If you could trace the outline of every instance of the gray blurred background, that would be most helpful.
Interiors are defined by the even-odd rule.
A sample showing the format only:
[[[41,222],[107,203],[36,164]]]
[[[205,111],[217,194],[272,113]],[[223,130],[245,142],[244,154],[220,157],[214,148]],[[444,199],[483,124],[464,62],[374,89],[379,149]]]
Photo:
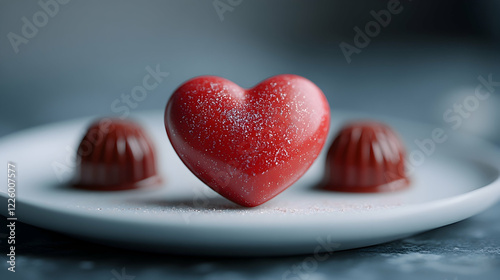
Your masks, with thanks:
[[[250,87],[267,77],[283,73],[291,73],[305,76],[317,84],[326,94],[333,110],[356,110],[445,125],[451,125],[443,120],[443,113],[474,93],[479,76],[488,77],[491,73],[493,81],[500,81],[500,2],[492,0],[482,1],[400,1],[398,14],[392,14],[390,23],[371,39],[369,45],[352,55],[349,64],[338,45],[342,42],[354,45],[355,27],[363,28],[374,19],[370,11],[386,10],[389,1],[258,1],[254,0],[180,1],[127,1],[73,0],[61,5],[54,0],[41,0],[45,3],[58,3],[48,7],[53,16],[42,17],[43,7],[36,1],[1,1],[0,6],[0,136],[31,126],[90,115],[119,116],[124,112],[111,109],[113,102],[130,93],[135,86],[141,85],[148,65],[170,74],[134,108],[129,107],[131,112],[153,109],[163,109],[170,95],[182,82],[195,76],[209,74],[225,77],[245,87]],[[498,142],[500,132],[494,123],[500,121],[498,87],[495,93],[464,120],[462,128]],[[23,36],[24,17],[32,24],[37,22],[40,26],[31,39]],[[11,32],[27,41],[12,43]]]

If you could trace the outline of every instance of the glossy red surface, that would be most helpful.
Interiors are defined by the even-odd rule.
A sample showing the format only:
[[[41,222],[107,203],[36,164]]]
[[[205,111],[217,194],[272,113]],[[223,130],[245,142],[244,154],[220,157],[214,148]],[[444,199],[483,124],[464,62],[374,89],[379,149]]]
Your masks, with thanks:
[[[325,170],[324,188],[335,191],[352,192],[382,192],[399,190],[408,187],[409,181],[405,174],[405,149],[401,141],[394,131],[389,127],[382,123],[371,121],[359,121],[346,125],[338,134],[328,151]]]
[[[195,78],[181,85],[171,97],[166,107],[165,118],[165,126],[172,145],[181,159],[196,176],[218,193],[237,204],[250,207],[259,205],[271,199],[287,188],[302,176],[317,157],[325,142],[329,128],[330,112],[327,100],[320,89],[309,80],[295,75],[279,75],[265,80],[253,88],[246,90],[228,80],[213,76],[207,76]]]
[[[94,190],[121,190],[141,188],[146,188],[157,186],[161,181],[160,176],[157,175],[155,155],[154,147],[152,142],[143,129],[137,124],[129,120],[109,119],[104,118],[96,121],[89,127],[79,146],[77,153],[77,167],[75,179],[75,187]]]

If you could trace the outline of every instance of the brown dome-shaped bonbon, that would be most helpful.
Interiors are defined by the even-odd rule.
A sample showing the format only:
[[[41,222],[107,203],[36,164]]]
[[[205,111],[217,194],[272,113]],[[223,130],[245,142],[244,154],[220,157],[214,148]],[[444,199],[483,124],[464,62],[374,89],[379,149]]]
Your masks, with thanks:
[[[378,192],[393,191],[405,188],[409,186],[409,180],[405,173],[405,149],[400,139],[394,131],[388,126],[382,123],[373,121],[357,121],[344,126],[338,134],[329,149],[325,167],[325,175],[322,186],[324,189],[347,192]]]
[[[151,187],[158,185],[161,181],[157,171],[154,146],[150,138],[140,126],[134,122],[128,120],[114,119],[100,119],[91,124],[81,142],[78,148],[77,155],[77,166],[74,185],[75,187],[95,190],[121,190]]]

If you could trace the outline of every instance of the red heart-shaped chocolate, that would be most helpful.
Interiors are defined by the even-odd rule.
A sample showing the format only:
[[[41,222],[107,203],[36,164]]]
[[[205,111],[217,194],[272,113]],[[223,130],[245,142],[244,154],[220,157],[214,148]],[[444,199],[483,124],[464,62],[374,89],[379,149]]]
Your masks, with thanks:
[[[330,111],[328,103],[322,91],[310,81],[302,77],[294,75],[278,75],[265,80],[253,88],[246,90],[228,80],[213,76],[203,76],[192,79],[180,86],[171,97],[166,107],[165,116],[166,131],[175,150],[187,167],[202,181],[224,197],[240,205],[251,207],[259,205],[278,195],[301,177],[315,160],[323,147],[328,133],[330,118]]]

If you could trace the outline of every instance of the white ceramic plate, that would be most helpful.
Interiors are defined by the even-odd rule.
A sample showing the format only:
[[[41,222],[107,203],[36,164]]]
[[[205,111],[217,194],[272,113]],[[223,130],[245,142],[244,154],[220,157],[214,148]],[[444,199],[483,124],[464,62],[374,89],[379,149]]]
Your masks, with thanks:
[[[500,199],[500,150],[480,140],[447,132],[448,140],[442,144],[436,144],[435,150],[413,171],[411,188],[393,193],[371,194],[351,194],[315,190],[313,186],[321,179],[324,154],[298,182],[276,198],[256,208],[242,208],[222,198],[198,180],[181,162],[171,147],[164,129],[162,112],[151,112],[136,115],[134,119],[144,125],[156,144],[161,172],[166,178],[164,187],[156,190],[138,190],[115,192],[94,192],[69,188],[64,182],[71,177],[75,149],[91,119],[76,120],[32,129],[11,135],[0,140],[0,153],[2,162],[12,161],[17,164],[18,172],[16,207],[16,217],[22,222],[109,245],[142,250],[186,254],[229,255],[279,255],[309,253],[332,250],[340,250],[378,244],[439,227],[465,219],[482,211]],[[413,140],[431,137],[433,127],[385,118],[375,118],[390,123],[403,138],[410,152],[417,148]],[[347,112],[332,113],[332,135],[347,120],[371,117]],[[1,188],[0,213],[7,215],[6,187]],[[6,170],[1,172],[0,181],[7,182]],[[65,167],[55,173],[54,166]]]

